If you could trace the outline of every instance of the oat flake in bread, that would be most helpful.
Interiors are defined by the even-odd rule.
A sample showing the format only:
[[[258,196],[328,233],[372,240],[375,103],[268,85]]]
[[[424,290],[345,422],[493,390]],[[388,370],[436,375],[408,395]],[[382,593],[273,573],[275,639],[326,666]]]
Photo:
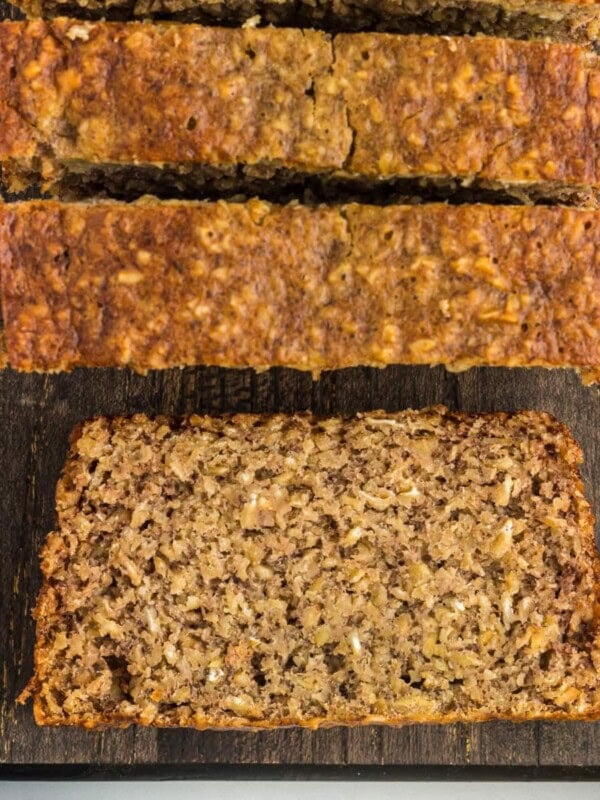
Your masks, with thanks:
[[[308,415],[103,419],[85,423],[74,433],[70,454],[57,491],[57,526],[43,550],[44,581],[36,612],[35,675],[29,688],[39,724],[95,727],[131,724],[228,728],[455,721],[597,718],[600,714],[598,615],[598,561],[593,542],[592,518],[577,469],[582,454],[567,430],[547,414],[534,412],[469,416],[435,408],[419,412],[367,413],[351,419],[318,419]]]

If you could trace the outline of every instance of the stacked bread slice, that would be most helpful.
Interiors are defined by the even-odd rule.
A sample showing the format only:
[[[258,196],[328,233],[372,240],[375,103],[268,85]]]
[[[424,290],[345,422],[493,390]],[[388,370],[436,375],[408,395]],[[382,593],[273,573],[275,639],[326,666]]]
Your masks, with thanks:
[[[239,29],[157,24],[87,23],[61,19],[52,22],[6,23],[0,27],[2,129],[0,135],[0,155],[11,188],[18,189],[39,178],[47,189],[79,195],[104,189],[126,197],[145,191],[163,193],[214,190],[276,192],[312,177],[325,184],[345,180],[351,188],[391,182],[399,192],[414,187],[414,181],[495,189],[517,198],[593,202],[600,183],[600,163],[596,150],[600,118],[600,62],[587,48],[577,45],[478,37],[405,36],[371,33],[329,35],[323,32],[273,28]]]
[[[575,367],[591,380],[597,377],[600,360],[600,211],[563,207],[420,204],[412,205],[273,205],[260,200],[207,202],[142,200],[136,203],[35,201],[6,205],[0,212],[0,262],[6,342],[11,366],[24,370],[58,371],[81,366],[128,366],[140,371],[206,363],[227,367],[285,366],[313,372],[364,365],[444,363],[456,370],[476,365]]]
[[[34,17],[54,17],[67,14],[88,19],[128,19],[151,18],[234,24],[254,24],[258,21],[271,24],[345,30],[372,29],[405,32],[429,32],[448,34],[486,34],[519,38],[552,38],[558,40],[589,42],[597,37],[600,26],[600,13],[595,0],[425,0],[275,0],[18,0],[15,4]]]

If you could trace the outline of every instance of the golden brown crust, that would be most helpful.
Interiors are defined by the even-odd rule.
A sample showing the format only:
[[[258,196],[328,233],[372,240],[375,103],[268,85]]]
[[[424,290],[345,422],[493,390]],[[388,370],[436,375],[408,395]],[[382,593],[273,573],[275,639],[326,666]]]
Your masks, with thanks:
[[[235,29],[195,26],[85,23],[62,19],[53,22],[3,23],[0,27],[0,67],[3,73],[2,108],[13,109],[0,134],[0,159],[31,159],[33,153],[48,161],[41,165],[42,172],[55,170],[62,159],[96,162],[197,163],[221,166],[274,163],[305,172],[334,169],[343,162],[351,141],[339,95],[324,89],[332,59],[330,37],[316,31]]]
[[[454,38],[400,37],[389,35],[356,34],[335,39],[336,65],[339,76],[348,76],[343,89],[355,138],[350,170],[371,176],[411,175],[477,177],[485,180],[528,183],[549,181],[598,186],[600,173],[595,147],[600,119],[600,72],[586,50],[575,45],[557,45],[484,38]]]
[[[224,169],[250,168],[266,175],[275,168],[304,173],[327,173],[337,170],[349,175],[377,177],[445,177],[521,185],[555,184],[586,188],[600,186],[600,169],[597,162],[600,80],[596,57],[581,46],[488,38],[342,34],[336,36],[288,29],[231,29],[159,24],[85,23],[62,19],[51,22],[11,22],[0,25],[0,108],[4,120],[0,134],[0,157],[17,188],[38,172],[50,187],[68,164],[168,164],[177,169],[199,164]]]
[[[8,351],[7,351],[5,335],[3,330],[0,330],[0,369],[4,369],[9,366],[8,355]]]
[[[598,631],[600,601],[599,563],[593,537],[593,517],[585,499],[578,469],[582,452],[567,429],[546,413],[531,412],[469,416],[440,408],[391,415],[376,411],[362,416],[368,425],[406,425],[420,436],[427,430],[435,432],[441,442],[446,435],[454,448],[462,437],[471,437],[469,447],[477,448],[477,435],[490,449],[505,441],[498,453],[508,474],[517,474],[505,459],[524,459],[522,466],[532,469],[532,490],[547,506],[548,519],[541,508],[535,512],[548,526],[555,541],[545,541],[544,562],[547,566],[556,560],[556,579],[560,590],[546,612],[552,615],[555,603],[561,604],[564,632],[558,631],[555,646],[567,670],[559,692],[561,699],[540,703],[535,690],[530,699],[514,696],[514,708],[491,711],[489,706],[477,708],[477,703],[446,710],[394,713],[383,704],[379,713],[353,713],[338,704],[318,715],[278,715],[276,720],[225,712],[202,715],[199,705],[191,715],[170,702],[168,681],[162,694],[165,706],[158,705],[150,714],[141,697],[101,712],[75,711],[62,709],[57,698],[72,690],[82,704],[87,696],[56,681],[57,653],[63,652],[70,637],[77,637],[76,627],[99,605],[87,584],[89,569],[79,572],[85,540],[95,537],[91,529],[86,533],[71,524],[72,510],[87,502],[84,486],[90,481],[87,472],[90,462],[106,470],[114,450],[129,440],[135,453],[136,440],[155,446],[151,437],[170,435],[185,437],[187,426],[218,433],[239,442],[254,429],[259,419],[268,442],[269,432],[285,429],[286,435],[296,427],[301,438],[319,436],[309,416],[258,418],[252,415],[238,415],[216,419],[194,417],[174,424],[164,417],[151,420],[140,415],[131,420],[120,418],[85,423],[72,443],[66,468],[57,490],[60,529],[49,536],[42,555],[44,582],[36,610],[37,630],[35,658],[36,670],[27,693],[34,694],[36,722],[47,725],[75,724],[90,728],[136,724],[170,727],[185,725],[199,728],[277,728],[292,724],[311,728],[338,725],[470,722],[499,718],[517,721],[532,719],[596,719],[600,717],[600,692],[596,682],[600,651]],[[533,498],[522,493],[512,515],[525,514],[527,536],[535,538],[543,533],[537,527],[528,504]],[[539,610],[533,606],[523,619],[525,626],[512,627],[506,637],[518,646],[527,623],[532,623]],[[102,652],[131,656],[133,643],[118,645],[122,639],[118,635],[109,649]],[[537,664],[536,650],[532,662],[526,648],[520,651],[524,673],[533,681],[529,664]],[[353,424],[348,420],[340,448],[343,453]],[[85,578],[81,600],[75,586],[78,576]],[[515,559],[523,558],[526,551],[514,542]],[[482,490],[476,478],[469,490],[476,493]],[[74,675],[85,674],[75,658]],[[530,576],[537,572],[534,562],[525,569]],[[121,514],[116,496],[112,513]],[[156,609],[164,599],[154,596],[153,605]],[[462,465],[469,464],[468,456],[462,450]],[[492,679],[485,673],[481,673],[481,684]],[[548,632],[552,627],[551,617],[545,617]],[[73,617],[73,591],[78,612]],[[508,571],[496,578],[511,580]],[[533,626],[543,638],[550,634]],[[485,634],[486,624],[482,616],[480,628]],[[121,467],[117,459],[111,465],[118,471]],[[528,697],[528,684],[519,684]],[[504,649],[501,663],[511,650]],[[572,657],[575,668],[566,667]],[[76,646],[74,653],[87,652]],[[181,461],[177,469],[188,469]],[[555,699],[556,691],[547,695]],[[504,506],[506,498],[497,501]],[[63,638],[57,648],[57,637]],[[242,587],[247,578],[242,574]]]
[[[168,202],[71,204],[38,201],[2,207],[0,214],[0,251],[4,321],[10,364],[18,370],[68,370],[78,366],[130,366],[139,371],[193,364],[245,367],[287,366],[314,372],[357,365],[446,364],[457,370],[476,365],[574,367],[591,372],[600,368],[600,213],[556,207],[445,206],[275,206],[253,200],[247,203],[202,203]]]

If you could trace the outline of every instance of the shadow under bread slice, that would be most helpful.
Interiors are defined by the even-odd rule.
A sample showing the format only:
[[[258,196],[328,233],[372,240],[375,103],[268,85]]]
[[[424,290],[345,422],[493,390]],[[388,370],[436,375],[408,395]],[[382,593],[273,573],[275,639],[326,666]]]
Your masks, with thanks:
[[[117,19],[153,18],[211,23],[241,24],[251,19],[253,23],[326,28],[330,30],[345,30],[372,29],[405,33],[464,34],[482,33],[523,39],[548,38],[564,41],[594,41],[599,36],[600,5],[592,0],[581,2],[577,0],[317,0],[297,2],[274,0],[110,0],[20,0],[15,4],[34,17],[50,17],[66,15],[89,19]]]
[[[0,206],[0,266],[4,327],[10,365],[18,370],[57,371],[82,366],[121,366],[141,371],[196,364],[256,368],[285,366],[313,372],[360,365],[445,364],[454,370],[474,366],[575,367],[591,381],[600,375],[600,212],[565,207],[470,205],[273,205],[256,199],[245,203],[146,200],[131,204],[103,200],[95,203],[23,202]]]
[[[42,553],[43,585],[36,609],[35,674],[23,698],[32,693],[37,724],[95,727],[141,725],[217,728],[466,722],[492,719],[595,719],[600,716],[599,577],[590,509],[584,497],[577,466],[582,454],[567,429],[544,412],[472,416],[435,409],[397,413],[372,412],[346,419],[302,415],[96,419],[74,431],[69,457],[57,490],[57,521]]]
[[[313,176],[325,182],[341,178],[356,182],[407,179],[455,180],[463,184],[481,184],[522,195],[569,197],[593,204],[600,181],[596,143],[600,118],[600,76],[595,55],[579,45],[467,37],[404,36],[377,33],[336,35],[293,29],[231,29],[172,24],[90,23],[61,19],[53,21],[11,22],[0,24],[0,156],[7,186],[15,191],[39,179],[50,191],[86,192],[86,170],[92,172],[94,187],[102,186],[103,172],[118,193],[120,179],[138,192],[155,190],[163,175],[177,192],[177,175],[182,175],[185,191],[204,190],[213,181],[232,179],[234,188],[241,191],[249,180],[252,190]]]

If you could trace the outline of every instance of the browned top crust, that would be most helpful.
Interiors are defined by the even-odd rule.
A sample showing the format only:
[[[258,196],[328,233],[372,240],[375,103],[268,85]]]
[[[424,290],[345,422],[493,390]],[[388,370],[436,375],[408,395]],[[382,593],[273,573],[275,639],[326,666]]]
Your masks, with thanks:
[[[600,72],[587,51],[579,46],[514,41],[481,37],[403,37],[390,35],[356,34],[335,38],[336,74],[342,85],[350,123],[355,133],[354,151],[348,167],[354,173],[371,176],[414,175],[476,177],[491,181],[531,183],[550,181],[596,186],[600,185],[600,167],[597,154],[598,126],[600,122]]]
[[[78,366],[129,366],[139,371],[193,364],[245,367],[289,366],[314,372],[356,365],[447,364],[457,369],[474,365],[600,368],[600,213],[555,207],[445,206],[274,206],[258,201],[242,203],[145,202],[136,203],[65,204],[37,201],[0,207],[0,258],[4,322],[10,365],[21,370],[68,370]]]
[[[233,29],[197,26],[85,23],[60,18],[53,22],[3,23],[0,27],[1,100],[4,118],[0,136],[0,159],[71,159],[95,162],[125,162],[229,164],[275,162],[300,171],[328,170],[342,165],[351,141],[341,97],[325,88],[332,61],[331,38],[316,31]]]
[[[333,37],[319,32],[284,29],[228,29],[177,24],[87,23],[59,18],[53,21],[9,22],[0,24],[0,158],[12,168],[15,186],[40,170],[49,185],[59,177],[62,165],[80,162],[231,166],[276,167],[307,173],[341,172],[381,178],[427,176],[534,185],[550,181],[575,186],[600,186],[596,142],[598,137],[600,81],[596,57],[582,46],[486,38],[343,34]]]
[[[566,429],[546,414],[533,412],[468,416],[438,408],[420,412],[368,413],[353,419],[318,419],[305,415],[163,418],[99,419],[78,428],[57,494],[58,530],[50,535],[41,558],[45,580],[37,606],[36,671],[31,685],[38,724],[228,727],[470,721],[495,717],[588,719],[600,716],[598,613],[598,559],[593,543],[592,520],[576,467],[582,454]]]

